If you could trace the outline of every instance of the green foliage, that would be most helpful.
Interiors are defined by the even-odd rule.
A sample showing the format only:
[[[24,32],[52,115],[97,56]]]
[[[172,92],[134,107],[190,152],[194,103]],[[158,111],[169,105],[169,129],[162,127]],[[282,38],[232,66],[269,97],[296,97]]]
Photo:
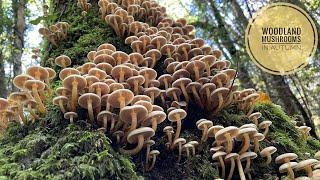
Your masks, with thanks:
[[[57,17],[56,15],[49,15],[47,16],[42,16],[38,17],[35,19],[29,21],[30,23],[34,25],[38,25],[41,21],[54,21],[58,18]]]

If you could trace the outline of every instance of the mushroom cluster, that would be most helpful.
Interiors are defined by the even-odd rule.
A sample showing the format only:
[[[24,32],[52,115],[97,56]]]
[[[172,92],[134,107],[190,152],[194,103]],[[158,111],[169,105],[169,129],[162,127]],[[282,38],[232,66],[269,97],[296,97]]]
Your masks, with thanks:
[[[69,24],[66,22],[57,22],[56,24],[49,26],[49,28],[44,27],[40,28],[39,29],[39,33],[45,38],[53,45],[56,47],[58,46],[58,42],[62,41],[67,39],[67,33],[69,28]]]
[[[152,139],[156,133],[164,135],[167,141],[162,145],[169,151],[175,151],[178,155],[177,161],[181,160],[184,154],[187,158],[195,156],[199,147],[209,140],[215,140],[211,148],[212,158],[220,167],[220,177],[227,179],[233,179],[235,170],[239,173],[241,180],[251,177],[252,160],[260,156],[265,159],[266,166],[272,162],[272,154],[278,150],[272,146],[261,149],[260,144],[267,136],[272,122],[267,120],[261,122],[262,113],[253,111],[254,103],[259,100],[260,94],[253,89],[238,90],[233,82],[237,74],[236,70],[230,68],[231,63],[227,60],[221,60],[222,51],[213,49],[202,39],[194,37],[194,26],[188,25],[185,19],[174,20],[167,17],[165,8],[158,5],[155,1],[145,0],[141,1],[119,0],[115,3],[108,0],[99,0],[98,4],[102,19],[113,28],[118,37],[122,37],[125,44],[129,45],[133,52],[129,54],[118,50],[114,45],[107,43],[101,44],[96,50],[88,52],[87,57],[88,61],[77,68],[73,68],[71,59],[65,55],[57,56],[53,62],[60,68],[59,78],[62,82],[62,86],[55,89],[55,96],[52,102],[60,109],[64,116],[70,123],[74,123],[78,120],[85,120],[99,131],[115,139],[121,153],[129,155],[135,155],[145,151],[145,168],[148,172],[155,166],[156,160],[161,151],[151,148],[156,142]],[[39,66],[28,67],[26,74],[19,75],[14,78],[14,84],[21,92],[12,93],[8,99],[0,99],[0,131],[5,129],[8,125],[9,120],[24,124],[26,120],[23,110],[28,111],[34,121],[37,117],[37,112],[43,115],[46,111],[44,104],[46,94],[53,95],[49,82],[57,75],[53,69]],[[222,109],[232,105],[243,111],[252,123],[239,127],[231,126],[225,127],[207,119],[200,119],[195,124],[201,134],[198,140],[181,138],[183,122],[187,117],[187,109],[191,102],[211,114],[218,114]],[[290,162],[298,157],[290,153],[276,158],[276,163],[282,164],[279,169],[280,173],[287,172],[290,178],[294,177],[293,170],[298,171],[306,170],[309,177],[319,175],[319,153],[312,159],[306,162],[302,161],[298,163]],[[42,28],[38,31],[56,47],[58,41],[66,39],[69,26],[67,22],[60,22],[47,28]],[[85,0],[78,0],[77,5],[86,13],[92,5]],[[306,139],[308,136],[308,128],[298,127]],[[164,72],[155,71],[161,66]],[[161,123],[165,126],[162,130],[158,127]]]
[[[26,74],[22,74],[17,76],[13,79],[13,84],[21,91],[11,93],[7,99],[0,98],[0,115],[1,119],[0,124],[0,132],[6,129],[10,120],[18,123],[24,125],[27,121],[24,111],[29,113],[33,122],[37,118],[36,111],[42,114],[46,113],[46,108],[44,105],[44,103],[46,96],[45,94],[49,94],[51,90],[50,87],[50,82],[56,75],[55,71],[51,68],[38,66],[32,66],[27,69]]]
[[[84,16],[88,13],[89,9],[93,6],[91,4],[86,1],[88,0],[78,0],[77,2],[77,6],[82,9],[82,11],[81,15]]]
[[[282,173],[287,173],[287,177],[292,180],[297,179],[319,179],[320,177],[319,168],[320,170],[320,151],[318,151],[314,156],[314,158],[312,159],[303,160],[299,162],[293,162],[299,157],[294,153],[286,153],[279,156],[275,159],[276,164],[281,164],[279,168],[279,172]],[[302,174],[299,172],[305,172],[307,176],[302,176],[295,178],[295,171],[297,175],[298,174]]]

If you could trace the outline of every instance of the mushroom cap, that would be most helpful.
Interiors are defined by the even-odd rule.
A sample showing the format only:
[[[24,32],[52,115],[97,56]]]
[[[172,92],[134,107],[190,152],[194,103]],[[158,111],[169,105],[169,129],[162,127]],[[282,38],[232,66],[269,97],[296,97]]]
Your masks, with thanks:
[[[258,119],[263,115],[259,112],[254,112],[256,113],[252,113],[248,118],[251,119],[255,118]]]
[[[121,110],[119,115],[121,120],[127,123],[131,124],[131,123],[133,116],[131,115],[135,115],[137,120],[137,122],[138,124],[143,121],[146,116],[148,115],[148,111],[144,106],[140,105],[133,105],[131,106],[127,106],[121,109]]]
[[[89,88],[90,89],[93,91],[96,91],[94,90],[100,88],[101,90],[101,95],[103,95],[108,94],[110,90],[109,86],[105,83],[101,82],[96,82],[92,84]]]
[[[168,115],[168,117],[169,121],[173,122],[180,121],[186,117],[187,116],[187,112],[185,110],[181,109],[174,109],[176,110],[172,110]],[[178,120],[177,117],[177,116],[179,116]]]
[[[138,65],[140,65],[143,61],[144,60],[143,56],[139,53],[131,53],[130,55],[129,53],[129,58],[131,63],[137,62]]]
[[[47,67],[44,68],[47,70],[47,71],[49,75],[48,78],[50,79],[54,79],[56,75],[56,73],[54,69]]]
[[[55,105],[59,105],[59,103],[61,100],[64,105],[68,103],[69,101],[69,99],[67,97],[63,96],[58,96],[54,98],[53,99],[53,104]]]
[[[173,127],[171,126],[167,126],[163,128],[163,132],[168,132],[166,131],[171,132],[173,133]]]
[[[177,144],[181,143],[182,145],[186,143],[186,139],[182,138],[176,138],[178,139],[174,140],[173,144],[174,148]]]
[[[161,153],[157,150],[152,150],[151,152],[150,150],[149,156],[157,156]]]
[[[106,78],[107,76],[106,72],[102,70],[95,67],[93,68],[92,68],[88,71],[88,75],[96,76],[99,80],[102,80]]]
[[[133,76],[127,79],[126,82],[132,87],[133,87],[135,82],[137,82],[140,87],[145,81],[145,78],[141,75],[136,75],[138,76]]]
[[[63,80],[63,86],[68,89],[72,89],[73,84],[76,80],[77,84],[78,91],[85,88],[87,84],[87,82],[85,78],[80,75],[71,75],[67,77]]]
[[[150,139],[148,141],[147,139],[144,143],[144,147],[149,146],[153,146],[155,143],[155,141]]]
[[[276,164],[280,164],[284,163],[286,159],[289,161],[291,161],[296,159],[299,157],[294,153],[287,153],[280,155],[278,157],[277,156],[275,160]]]
[[[196,61],[192,61],[187,64],[186,69],[188,72],[193,73],[194,73],[194,69],[196,68],[200,71],[199,72],[203,71],[205,67],[205,63],[199,60],[194,60]]]
[[[153,108],[153,106],[151,102],[143,100],[140,100],[134,103],[136,105],[141,105],[145,107],[148,111],[150,114],[152,112]]]
[[[219,87],[221,88],[218,88],[212,92],[210,96],[211,96],[210,99],[211,97],[211,102],[213,102],[213,107],[215,107],[218,105],[219,97],[218,99],[219,95],[220,94],[221,94],[223,98],[224,102],[226,100],[229,94],[230,89],[229,91],[229,89],[224,87]]]
[[[113,56],[106,54],[98,54],[100,55],[96,55],[93,61],[95,64],[104,63],[109,63],[111,66],[115,66],[116,62]]]
[[[213,126],[213,122],[209,120],[207,120],[200,122],[197,126],[197,128],[200,130],[204,130],[205,128],[209,128]]]
[[[137,143],[139,138],[137,137],[142,136],[145,138],[143,139],[148,139],[153,136],[155,135],[155,131],[152,128],[148,127],[141,127],[139,128],[134,130],[129,133],[127,137],[127,141],[131,144],[133,144]]]
[[[120,108],[120,104],[121,104],[119,100],[120,99],[124,100],[126,102],[123,104],[127,105],[130,104],[133,99],[134,95],[131,90],[125,89],[119,89],[114,91],[109,95],[108,99],[108,103],[112,106],[116,108]]]
[[[55,58],[55,64],[56,64],[61,67],[63,67],[63,64],[67,65],[65,66],[70,66],[71,64],[71,60],[68,56],[64,55],[60,55],[62,56],[57,56],[59,57]]]
[[[190,73],[186,70],[184,69],[180,69],[176,71],[175,69],[174,72],[172,76],[173,77],[173,81],[177,80],[177,79],[185,77],[183,78],[189,78],[190,77]]]
[[[25,105],[23,106],[27,106],[30,105],[32,109],[33,109],[37,108],[38,104],[35,100],[31,99],[26,100],[23,104]]]
[[[116,47],[111,44],[107,43],[103,43],[105,44],[101,44],[97,49],[97,51],[104,49],[106,49],[110,50],[114,52],[116,51]]]
[[[21,91],[23,92],[14,92],[9,95],[8,100],[13,101],[18,101],[16,102],[21,101],[19,102],[23,101],[22,102],[26,100],[27,98],[27,92],[25,91]]]
[[[96,55],[96,51],[90,51],[87,55],[87,59],[91,62],[93,62]]]
[[[67,77],[70,75],[80,75],[80,73],[77,69],[71,68],[65,68],[61,70],[59,74],[60,81],[61,79],[62,81]]]
[[[46,83],[45,85],[45,83],[39,80],[29,80],[25,81],[24,87],[27,89],[31,91],[34,85],[37,85],[35,86],[38,91],[40,90],[44,90],[45,88]]]
[[[165,119],[166,121],[166,113],[165,113],[162,111],[152,111],[152,112],[148,114],[142,122],[143,127],[144,126],[148,126],[152,124],[152,121],[156,121],[158,125],[159,124],[162,123]]]
[[[172,83],[173,88],[174,87],[179,88],[182,86],[186,86],[185,87],[190,83],[193,81],[192,80],[188,78],[180,78],[176,80]]]
[[[98,82],[99,82],[99,79],[95,76],[89,75],[85,77],[86,80],[88,85],[91,84]]]
[[[120,89],[125,89],[123,84],[119,83],[111,83],[110,85],[109,83],[110,92],[113,92]]]
[[[225,140],[225,134],[229,133],[231,137],[232,138],[236,137],[236,136],[238,133],[239,129],[237,127],[233,126],[228,126],[230,127],[227,127],[218,131],[215,135],[215,139],[218,141],[222,141]]]
[[[240,159],[241,161],[246,160],[248,159],[246,158],[255,159],[257,156],[258,155],[254,152],[244,152],[244,153],[240,155]]]
[[[100,111],[98,115],[97,116],[97,120],[98,122],[102,122],[104,117],[106,117],[104,116],[108,117],[108,121],[111,121],[109,120],[113,117],[113,113],[109,111],[103,110],[105,111]],[[102,99],[101,97],[101,101],[102,103]]]
[[[195,92],[199,92],[200,88],[201,90],[202,85],[198,82],[192,82],[188,84],[186,88],[189,93],[192,93],[193,88],[197,91]]]
[[[277,150],[277,148],[273,146],[268,146],[270,147],[267,147],[260,151],[260,155],[261,157],[265,157],[269,155],[267,154],[272,154],[276,152]]]
[[[66,112],[64,115],[65,120],[66,119],[70,119],[71,117],[76,118],[78,117],[78,114],[74,112]]]
[[[81,66],[81,72],[84,74],[88,74],[88,71],[92,68],[96,67],[96,64],[95,64],[91,62],[88,62],[84,64]]]
[[[253,139],[258,141],[262,141],[266,138],[265,137],[262,133],[256,133],[253,135]],[[251,141],[253,141],[252,138]]]
[[[13,80],[13,83],[16,87],[20,89],[24,89],[24,83],[28,80],[30,80],[35,79],[33,77],[26,74],[19,74],[21,75],[17,75]]]
[[[261,129],[265,129],[265,128],[270,126],[272,123],[272,121],[266,120],[268,121],[264,121],[259,124],[259,128]]]
[[[295,162],[290,162],[282,164],[279,168],[279,172],[282,173],[283,173],[287,172],[289,167],[291,167],[291,169],[294,169],[297,165],[299,163]]]
[[[297,128],[299,129],[297,130],[304,132],[304,133],[308,133],[311,129],[310,127],[306,126],[301,126]]]
[[[311,178],[305,176],[301,176],[294,179],[295,180],[311,180]]]
[[[194,147],[192,144],[187,143],[183,145],[182,148],[186,150]]]
[[[176,94],[178,98],[180,96],[182,92],[181,91],[179,88],[168,88],[166,91],[166,96],[171,97],[173,97],[173,94]]]
[[[244,98],[243,100],[247,102],[254,102],[259,99],[259,96],[261,96],[257,93],[253,93],[249,95]]]
[[[91,100],[92,100],[92,108],[95,108],[100,106],[101,102],[101,98],[97,95],[93,93],[84,93],[86,94],[83,94],[79,97],[78,101],[79,105],[83,108],[88,109],[88,101]]]
[[[316,165],[319,161],[315,159],[308,159],[306,160],[300,161],[294,169],[296,170],[294,171],[297,171],[305,169],[306,167]]]
[[[145,69],[141,69],[139,72],[139,74],[145,77],[146,80],[147,78],[151,80],[155,79],[157,77],[157,73],[154,69],[148,68],[143,68]]]
[[[116,51],[111,54],[114,59],[115,59],[118,64],[122,64],[126,62],[130,59],[128,54],[124,53],[126,52],[118,51]]]
[[[154,97],[156,97],[160,95],[160,89],[156,87],[148,87],[150,88],[145,88],[143,93],[147,95],[151,96],[151,93],[153,93]]]
[[[114,67],[111,72],[112,77],[117,78],[115,79],[119,79],[122,72],[124,74],[124,78],[127,79],[127,78],[132,76],[132,72],[131,68],[125,65],[118,65]]]
[[[212,156],[212,160],[217,160],[221,157],[223,157],[227,155],[227,153],[222,151],[219,151],[215,152]]]
[[[224,127],[220,125],[217,125],[213,126],[209,128],[207,133],[208,137],[215,137],[216,132],[217,132],[222,129],[224,129]]]
[[[218,82],[221,81],[221,82],[223,85],[223,86],[228,83],[227,80],[228,79],[227,75],[221,72],[220,72],[216,74],[212,77],[212,78],[210,82],[215,83],[213,84],[218,85]]]
[[[39,77],[40,78],[36,80],[40,80],[42,81],[48,78],[49,76],[49,75],[48,71],[44,68],[40,66],[30,66],[32,67],[28,67],[26,71],[28,75],[32,76],[32,77],[36,78],[37,74]]]
[[[245,124],[240,127],[240,129],[249,128],[253,128],[257,129],[257,126],[255,124],[251,123],[247,124]]]
[[[56,95],[60,96],[64,94],[64,92],[67,96],[71,95],[71,91],[68,89],[64,87],[58,87],[55,92],[56,94]]]
[[[227,162],[232,160],[230,159],[235,159],[239,158],[239,154],[235,153],[230,153],[225,156],[225,161]]]
[[[224,146],[215,146],[211,148],[210,147],[210,152],[213,153],[217,152],[218,151],[223,151],[224,150]]]
[[[138,101],[143,100],[143,101],[147,101],[151,103],[151,98],[149,96],[145,95],[138,95],[134,96],[134,97],[131,103],[134,104]]]
[[[10,104],[9,103],[7,99],[1,98],[0,99],[0,110],[4,110],[8,108]]]
[[[113,68],[111,64],[103,62],[102,62],[98,64],[97,63],[96,68],[100,69],[104,71],[108,74],[111,74],[112,67]]]
[[[248,134],[251,139],[253,136],[254,135],[258,132],[256,129],[257,128],[252,128],[248,127],[250,128],[245,128],[239,129],[238,134],[236,137],[236,140],[240,141],[242,140],[244,135],[247,134]]]

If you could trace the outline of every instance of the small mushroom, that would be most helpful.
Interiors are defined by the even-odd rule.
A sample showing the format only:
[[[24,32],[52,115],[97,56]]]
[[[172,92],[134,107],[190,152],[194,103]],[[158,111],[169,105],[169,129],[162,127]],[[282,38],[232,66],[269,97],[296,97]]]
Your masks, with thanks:
[[[83,108],[88,109],[89,117],[89,122],[91,125],[94,121],[94,114],[93,109],[99,107],[101,103],[101,99],[98,95],[91,93],[86,93],[80,96],[78,101],[79,105]]]
[[[294,167],[295,172],[296,171],[305,170],[309,178],[311,178],[313,176],[312,167],[313,166],[317,164],[318,162],[318,160],[314,159],[309,159],[301,161]]]
[[[235,166],[235,160],[239,158],[239,155],[236,153],[229,153],[231,154],[227,154],[225,157],[225,161],[228,162],[229,160],[231,164],[228,177],[227,176],[227,180],[231,180],[232,177],[234,172]]]
[[[152,112],[148,114],[142,122],[142,126],[147,126],[152,125],[152,129],[156,132],[158,124],[162,123],[165,119],[166,121],[166,113],[165,113],[162,111],[152,111]]]
[[[215,135],[216,142],[217,141],[222,141],[226,140],[227,145],[226,146],[226,151],[224,152],[229,153],[232,151],[233,147],[233,138],[235,138],[238,133],[239,129],[237,127],[233,126],[228,126],[230,127],[227,127],[218,131]]]
[[[259,142],[264,140],[265,138],[265,136],[264,135],[260,133],[257,133],[253,135],[254,148],[254,152],[257,153],[260,149],[260,144]]]
[[[178,163],[181,159],[182,149],[182,144],[183,146],[186,142],[187,141],[183,138],[178,138],[174,140],[172,148],[176,147],[177,146],[178,146],[179,156],[178,157],[178,161],[177,159]]]
[[[64,114],[64,118],[67,119],[69,119],[70,123],[73,123],[74,122],[74,118],[75,120],[78,116],[78,114],[74,112],[68,112]]]
[[[197,123],[197,128],[200,130],[202,130],[202,134],[201,141],[203,143],[207,140],[208,136],[207,135],[208,129],[213,126],[213,122],[209,120],[204,119],[200,119],[202,120],[196,121],[200,123]],[[198,121],[202,121],[200,122]]]
[[[215,153],[212,155],[212,160],[219,160],[219,161],[221,168],[221,176],[224,180],[225,176],[225,167],[224,158],[227,154],[228,153],[221,151],[219,151]]]
[[[150,150],[149,156],[151,157],[152,161],[151,165],[147,168],[147,172],[148,171],[152,170],[155,164],[156,161],[156,157],[161,153],[157,150],[152,150],[151,152]]]
[[[168,143],[169,146],[167,146],[167,149],[169,149],[172,143],[172,134],[174,133],[173,128],[172,126],[166,126],[165,128],[164,126],[163,132],[166,133],[166,134],[168,138],[168,142],[166,144]]]
[[[109,95],[108,99],[108,103],[113,107],[116,108],[120,108],[120,110],[126,106],[126,105],[130,104],[133,99],[134,95],[130,90],[124,89],[119,89],[114,91]]]
[[[131,106],[127,106],[121,109],[120,112],[120,119],[126,124],[131,124],[130,129],[127,131],[130,132],[137,128],[138,124],[140,124],[145,118],[148,114],[148,112],[146,108],[144,106],[140,105],[135,105]]]
[[[254,128],[243,128],[238,131],[238,136],[237,134],[236,140],[241,140],[243,144],[241,150],[240,149],[239,153],[241,156],[243,152],[244,153],[249,149],[250,145],[250,138],[254,136],[257,132],[258,131]]]
[[[246,161],[246,165],[244,171],[248,176],[250,180],[251,178],[252,180],[250,172],[250,168],[252,163],[251,164],[251,160],[256,158],[257,156],[258,155],[254,152],[244,152],[244,153],[240,155],[240,161],[244,160]]]
[[[64,87],[70,90],[71,90],[72,95],[71,100],[71,110],[74,112],[76,112],[77,103],[78,99],[79,92],[86,87],[87,83],[86,79],[83,77],[79,75],[71,75],[69,76],[63,80],[63,83]]]
[[[190,149],[194,148],[193,147],[193,145],[188,143],[186,145],[185,143],[182,147],[182,150],[185,150],[187,155],[188,160],[190,157]]]
[[[72,61],[71,60],[68,56],[64,55],[62,55],[60,56],[55,59],[55,64],[63,68],[65,68],[69,66],[70,66]]]
[[[259,124],[259,129],[263,129],[262,130],[264,129],[263,135],[266,137],[269,131],[269,128],[272,123],[272,121],[264,121]]]
[[[32,91],[33,96],[38,104],[38,109],[40,112],[41,113],[46,113],[46,109],[40,97],[39,92],[44,90],[45,88],[45,83],[39,80],[27,80],[24,85],[25,88],[31,91]]]
[[[258,120],[262,115],[260,112],[255,112],[257,113],[253,113],[248,117],[252,122],[253,120],[253,122],[257,127],[259,123]]]
[[[132,131],[128,134],[127,139],[128,143],[133,144],[137,143],[137,145],[135,148],[130,150],[126,150],[121,148],[120,151],[123,154],[130,155],[134,155],[140,152],[143,147],[145,139],[149,139],[151,137],[155,135],[155,133],[153,129],[148,127],[143,127],[136,129]]]
[[[279,172],[282,173],[288,172],[287,173],[287,177],[288,177],[292,180],[294,180],[295,179],[293,170],[291,169],[296,167],[298,163],[296,162],[288,162],[283,164],[279,167]]]
[[[62,113],[66,113],[66,108],[64,107],[68,104],[68,100],[69,100],[67,97],[63,96],[58,96],[53,99],[53,104],[59,106]]]
[[[277,148],[273,146],[269,146],[271,147],[267,147],[260,151],[260,156],[262,157],[266,157],[267,159],[265,163],[263,164],[266,166],[270,164],[272,160],[272,159],[271,155],[277,151]]]
[[[181,129],[181,122],[187,115],[186,111],[185,111],[182,109],[174,109],[176,110],[172,110],[168,115],[168,117],[169,121],[174,122],[178,123],[177,124],[177,127],[174,139],[175,140],[179,138]]]

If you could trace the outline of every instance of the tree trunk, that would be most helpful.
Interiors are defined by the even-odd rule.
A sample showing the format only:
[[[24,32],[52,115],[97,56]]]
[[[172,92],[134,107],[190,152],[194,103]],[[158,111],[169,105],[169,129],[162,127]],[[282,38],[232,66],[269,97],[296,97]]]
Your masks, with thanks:
[[[14,21],[13,36],[14,34],[13,49],[12,55],[13,69],[13,73],[14,77],[22,73],[22,65],[21,61],[24,45],[24,35],[26,26],[25,21],[25,11],[24,13],[26,3],[25,0],[12,0],[12,5]],[[12,85],[14,92],[18,90],[13,86]]]
[[[4,65],[5,65],[4,61],[4,57],[3,56],[2,51],[0,51],[0,97],[5,98],[7,97],[7,93],[5,73]]]

